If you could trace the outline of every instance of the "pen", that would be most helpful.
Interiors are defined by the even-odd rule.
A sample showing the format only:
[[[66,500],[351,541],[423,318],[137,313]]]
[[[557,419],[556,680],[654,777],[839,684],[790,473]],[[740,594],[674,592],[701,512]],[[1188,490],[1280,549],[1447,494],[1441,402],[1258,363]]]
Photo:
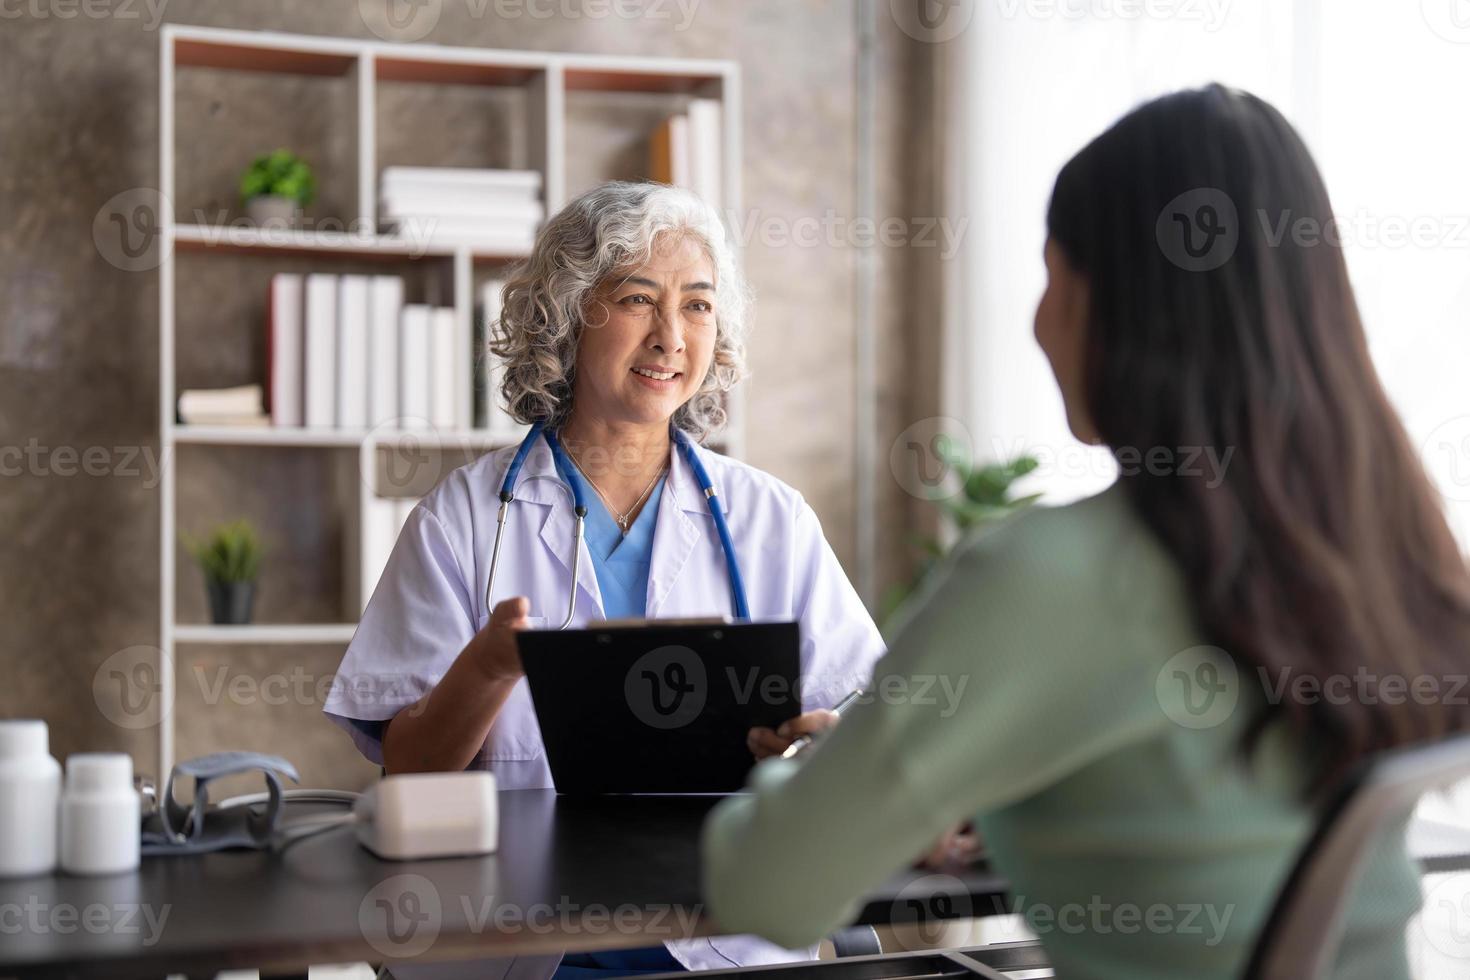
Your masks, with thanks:
[[[797,737],[781,754],[781,758],[788,759],[793,757],[812,742],[814,738],[806,733]],[[846,695],[832,710],[839,716],[866,693],[861,690],[856,690]]]

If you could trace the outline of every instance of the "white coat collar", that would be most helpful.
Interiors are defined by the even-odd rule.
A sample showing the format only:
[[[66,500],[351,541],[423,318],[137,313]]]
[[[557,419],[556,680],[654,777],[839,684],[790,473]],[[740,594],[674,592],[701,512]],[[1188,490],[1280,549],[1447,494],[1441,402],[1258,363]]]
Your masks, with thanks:
[[[572,496],[554,466],[550,450],[544,438],[538,438],[525,460],[514,490],[516,500],[551,505],[565,504],[570,512]],[[705,494],[682,451],[675,444],[671,449],[671,461],[664,497],[671,488],[678,508],[684,512],[709,514]],[[710,472],[723,514],[730,515],[730,504],[717,472]],[[695,448],[706,468],[710,470],[710,454],[700,446]],[[507,467],[514,454],[514,449],[509,449],[505,463]],[[595,495],[595,490],[588,484],[585,491]],[[500,469],[502,482],[504,469]]]
[[[645,614],[649,619],[658,616],[671,594],[688,559],[700,540],[717,534],[705,500],[705,494],[682,451],[674,445],[665,491],[661,494],[650,566]],[[514,491],[516,500],[549,506],[540,530],[541,541],[569,573],[574,536],[573,502],[569,489],[556,471],[549,448],[544,439],[539,437],[525,460]],[[602,601],[590,555],[584,545],[579,551],[578,584],[584,598],[596,603],[597,617],[604,616]],[[714,485],[723,511],[728,517],[729,505],[718,482]],[[691,519],[691,514],[703,514],[704,520]],[[718,605],[727,606],[730,600],[724,599]],[[506,459],[507,467],[515,450]]]

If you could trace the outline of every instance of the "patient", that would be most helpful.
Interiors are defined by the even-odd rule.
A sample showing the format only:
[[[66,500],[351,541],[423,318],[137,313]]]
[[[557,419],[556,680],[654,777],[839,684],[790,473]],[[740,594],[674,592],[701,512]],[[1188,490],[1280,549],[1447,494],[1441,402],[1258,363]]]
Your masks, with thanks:
[[[1389,697],[1391,686],[1459,674],[1470,642],[1470,581],[1427,478],[1373,370],[1340,248],[1324,237],[1274,236],[1281,221],[1332,216],[1324,185],[1301,139],[1275,109],[1251,95],[1215,86],[1168,96],[1135,110],[1081,151],[1058,176],[1048,215],[1047,286],[1034,319],[1077,437],[1113,450],[1123,474],[1107,492],[1071,506],[1033,511],[959,547],[908,609],[874,677],[969,679],[959,707],[884,699],[858,706],[804,759],[761,763],[751,777],[754,794],[727,800],[712,814],[703,839],[709,909],[725,931],[759,933],[788,947],[810,942],[853,917],[857,901],[954,822],[973,817],[1060,977],[1132,980],[1236,977],[1313,822],[1313,805],[1329,782],[1371,753],[1465,728],[1466,709],[1448,699]],[[1381,843],[1355,896],[1337,977],[1406,978],[1404,926],[1420,904],[1417,876],[1398,833]]]

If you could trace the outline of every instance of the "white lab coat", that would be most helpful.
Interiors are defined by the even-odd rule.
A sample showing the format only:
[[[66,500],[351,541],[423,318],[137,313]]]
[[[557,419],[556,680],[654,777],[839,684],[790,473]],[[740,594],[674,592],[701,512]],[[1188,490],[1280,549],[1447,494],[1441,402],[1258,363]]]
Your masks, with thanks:
[[[381,743],[346,720],[385,721],[430,690],[489,616],[485,592],[499,504],[498,492],[515,448],[508,446],[453,472],[411,512],[342,663],[323,710],[350,733],[365,757],[381,763]],[[752,620],[795,620],[800,623],[803,710],[832,706],[847,693],[866,684],[884,648],[879,633],[822,534],[817,517],[797,491],[757,469],[702,448],[699,453],[722,502],[737,552]],[[556,473],[546,441],[539,439],[523,465],[506,527],[493,603],[515,595],[529,596],[531,627],[558,626],[566,615],[574,525],[570,494]],[[674,449],[658,512],[650,566],[646,614],[651,618],[734,615],[725,558],[705,496],[682,453]],[[493,771],[501,788],[544,788],[553,784],[527,685],[523,678],[503,707],[475,763]],[[814,959],[815,949],[788,951],[753,936],[669,941],[670,952],[692,970]],[[604,618],[592,560],[582,548],[575,626]],[[475,976],[548,976],[558,957],[476,963]]]

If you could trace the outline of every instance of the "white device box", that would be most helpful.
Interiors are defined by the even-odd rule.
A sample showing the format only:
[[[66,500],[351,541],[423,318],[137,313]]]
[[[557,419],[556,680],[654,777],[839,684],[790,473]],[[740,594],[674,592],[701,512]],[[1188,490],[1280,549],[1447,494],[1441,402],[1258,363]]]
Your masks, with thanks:
[[[496,851],[498,836],[497,788],[493,774],[486,770],[448,773],[418,773],[387,776],[364,792],[354,806],[358,842],[379,857],[395,860],[487,854]]]

